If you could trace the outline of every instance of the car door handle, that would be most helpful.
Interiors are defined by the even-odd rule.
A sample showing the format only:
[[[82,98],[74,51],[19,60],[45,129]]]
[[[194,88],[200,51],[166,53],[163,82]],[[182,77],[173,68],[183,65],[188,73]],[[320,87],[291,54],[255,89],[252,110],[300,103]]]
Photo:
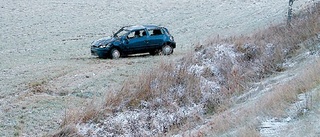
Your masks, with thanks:
[[[149,41],[147,40],[145,40],[145,43],[149,43]]]

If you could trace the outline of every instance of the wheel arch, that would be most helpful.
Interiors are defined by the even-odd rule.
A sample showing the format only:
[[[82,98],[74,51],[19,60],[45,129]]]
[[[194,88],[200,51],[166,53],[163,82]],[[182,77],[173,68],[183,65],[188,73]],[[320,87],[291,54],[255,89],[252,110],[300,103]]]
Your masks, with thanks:
[[[120,47],[114,46],[110,48],[109,54],[109,58],[111,58],[112,60],[113,56],[112,53],[114,49],[118,50],[120,54],[119,59],[122,55],[123,57],[123,53]]]
[[[117,49],[121,54],[123,54],[122,51],[122,49],[118,46],[112,45],[112,47],[110,49],[109,53],[110,55],[113,49]]]
[[[163,44],[165,45],[169,45],[173,48],[176,48],[176,44],[172,42],[168,41]]]

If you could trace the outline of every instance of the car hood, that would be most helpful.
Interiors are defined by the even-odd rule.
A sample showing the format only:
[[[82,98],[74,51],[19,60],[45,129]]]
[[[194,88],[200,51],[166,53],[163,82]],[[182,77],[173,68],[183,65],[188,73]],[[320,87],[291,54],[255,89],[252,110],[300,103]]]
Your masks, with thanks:
[[[92,42],[92,45],[97,46],[101,45],[105,45],[116,40],[115,39],[114,37],[105,37],[103,38],[102,38]]]

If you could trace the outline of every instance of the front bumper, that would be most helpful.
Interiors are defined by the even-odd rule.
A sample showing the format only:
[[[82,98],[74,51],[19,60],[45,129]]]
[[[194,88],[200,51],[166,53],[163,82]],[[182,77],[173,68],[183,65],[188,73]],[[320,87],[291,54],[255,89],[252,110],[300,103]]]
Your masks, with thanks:
[[[108,57],[108,56],[110,52],[110,48],[105,48],[91,47],[91,55],[93,56],[97,56],[101,58],[103,58]]]
[[[176,48],[176,42],[175,41],[171,41],[171,44],[172,48]]]

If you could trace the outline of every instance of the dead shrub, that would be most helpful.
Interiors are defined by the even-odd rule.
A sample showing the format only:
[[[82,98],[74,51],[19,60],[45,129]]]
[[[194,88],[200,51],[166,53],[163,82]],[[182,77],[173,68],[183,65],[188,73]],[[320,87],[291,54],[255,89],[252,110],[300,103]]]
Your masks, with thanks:
[[[78,123],[85,123],[91,121],[97,122],[101,117],[105,116],[109,112],[108,109],[102,106],[104,104],[99,101],[95,100],[92,101],[88,103],[83,107],[78,108],[74,109],[74,108],[65,109],[65,115],[60,126],[60,127],[64,127],[70,125]]]
[[[73,109],[67,109],[66,108],[65,112],[64,116],[65,115],[60,126],[60,127],[64,127],[68,125],[76,123],[80,121],[80,115],[79,110]]]
[[[82,113],[80,119],[81,117],[80,121],[84,123],[94,120],[95,121],[99,120],[101,116],[102,117],[105,114],[103,113],[102,113],[104,109],[95,105],[92,103],[91,102],[88,106],[87,105],[85,109]]]
[[[53,137],[82,137],[82,136],[78,134],[78,131],[76,127],[74,126],[76,125],[69,125],[67,126],[66,126],[58,131],[52,135],[50,136]]]

